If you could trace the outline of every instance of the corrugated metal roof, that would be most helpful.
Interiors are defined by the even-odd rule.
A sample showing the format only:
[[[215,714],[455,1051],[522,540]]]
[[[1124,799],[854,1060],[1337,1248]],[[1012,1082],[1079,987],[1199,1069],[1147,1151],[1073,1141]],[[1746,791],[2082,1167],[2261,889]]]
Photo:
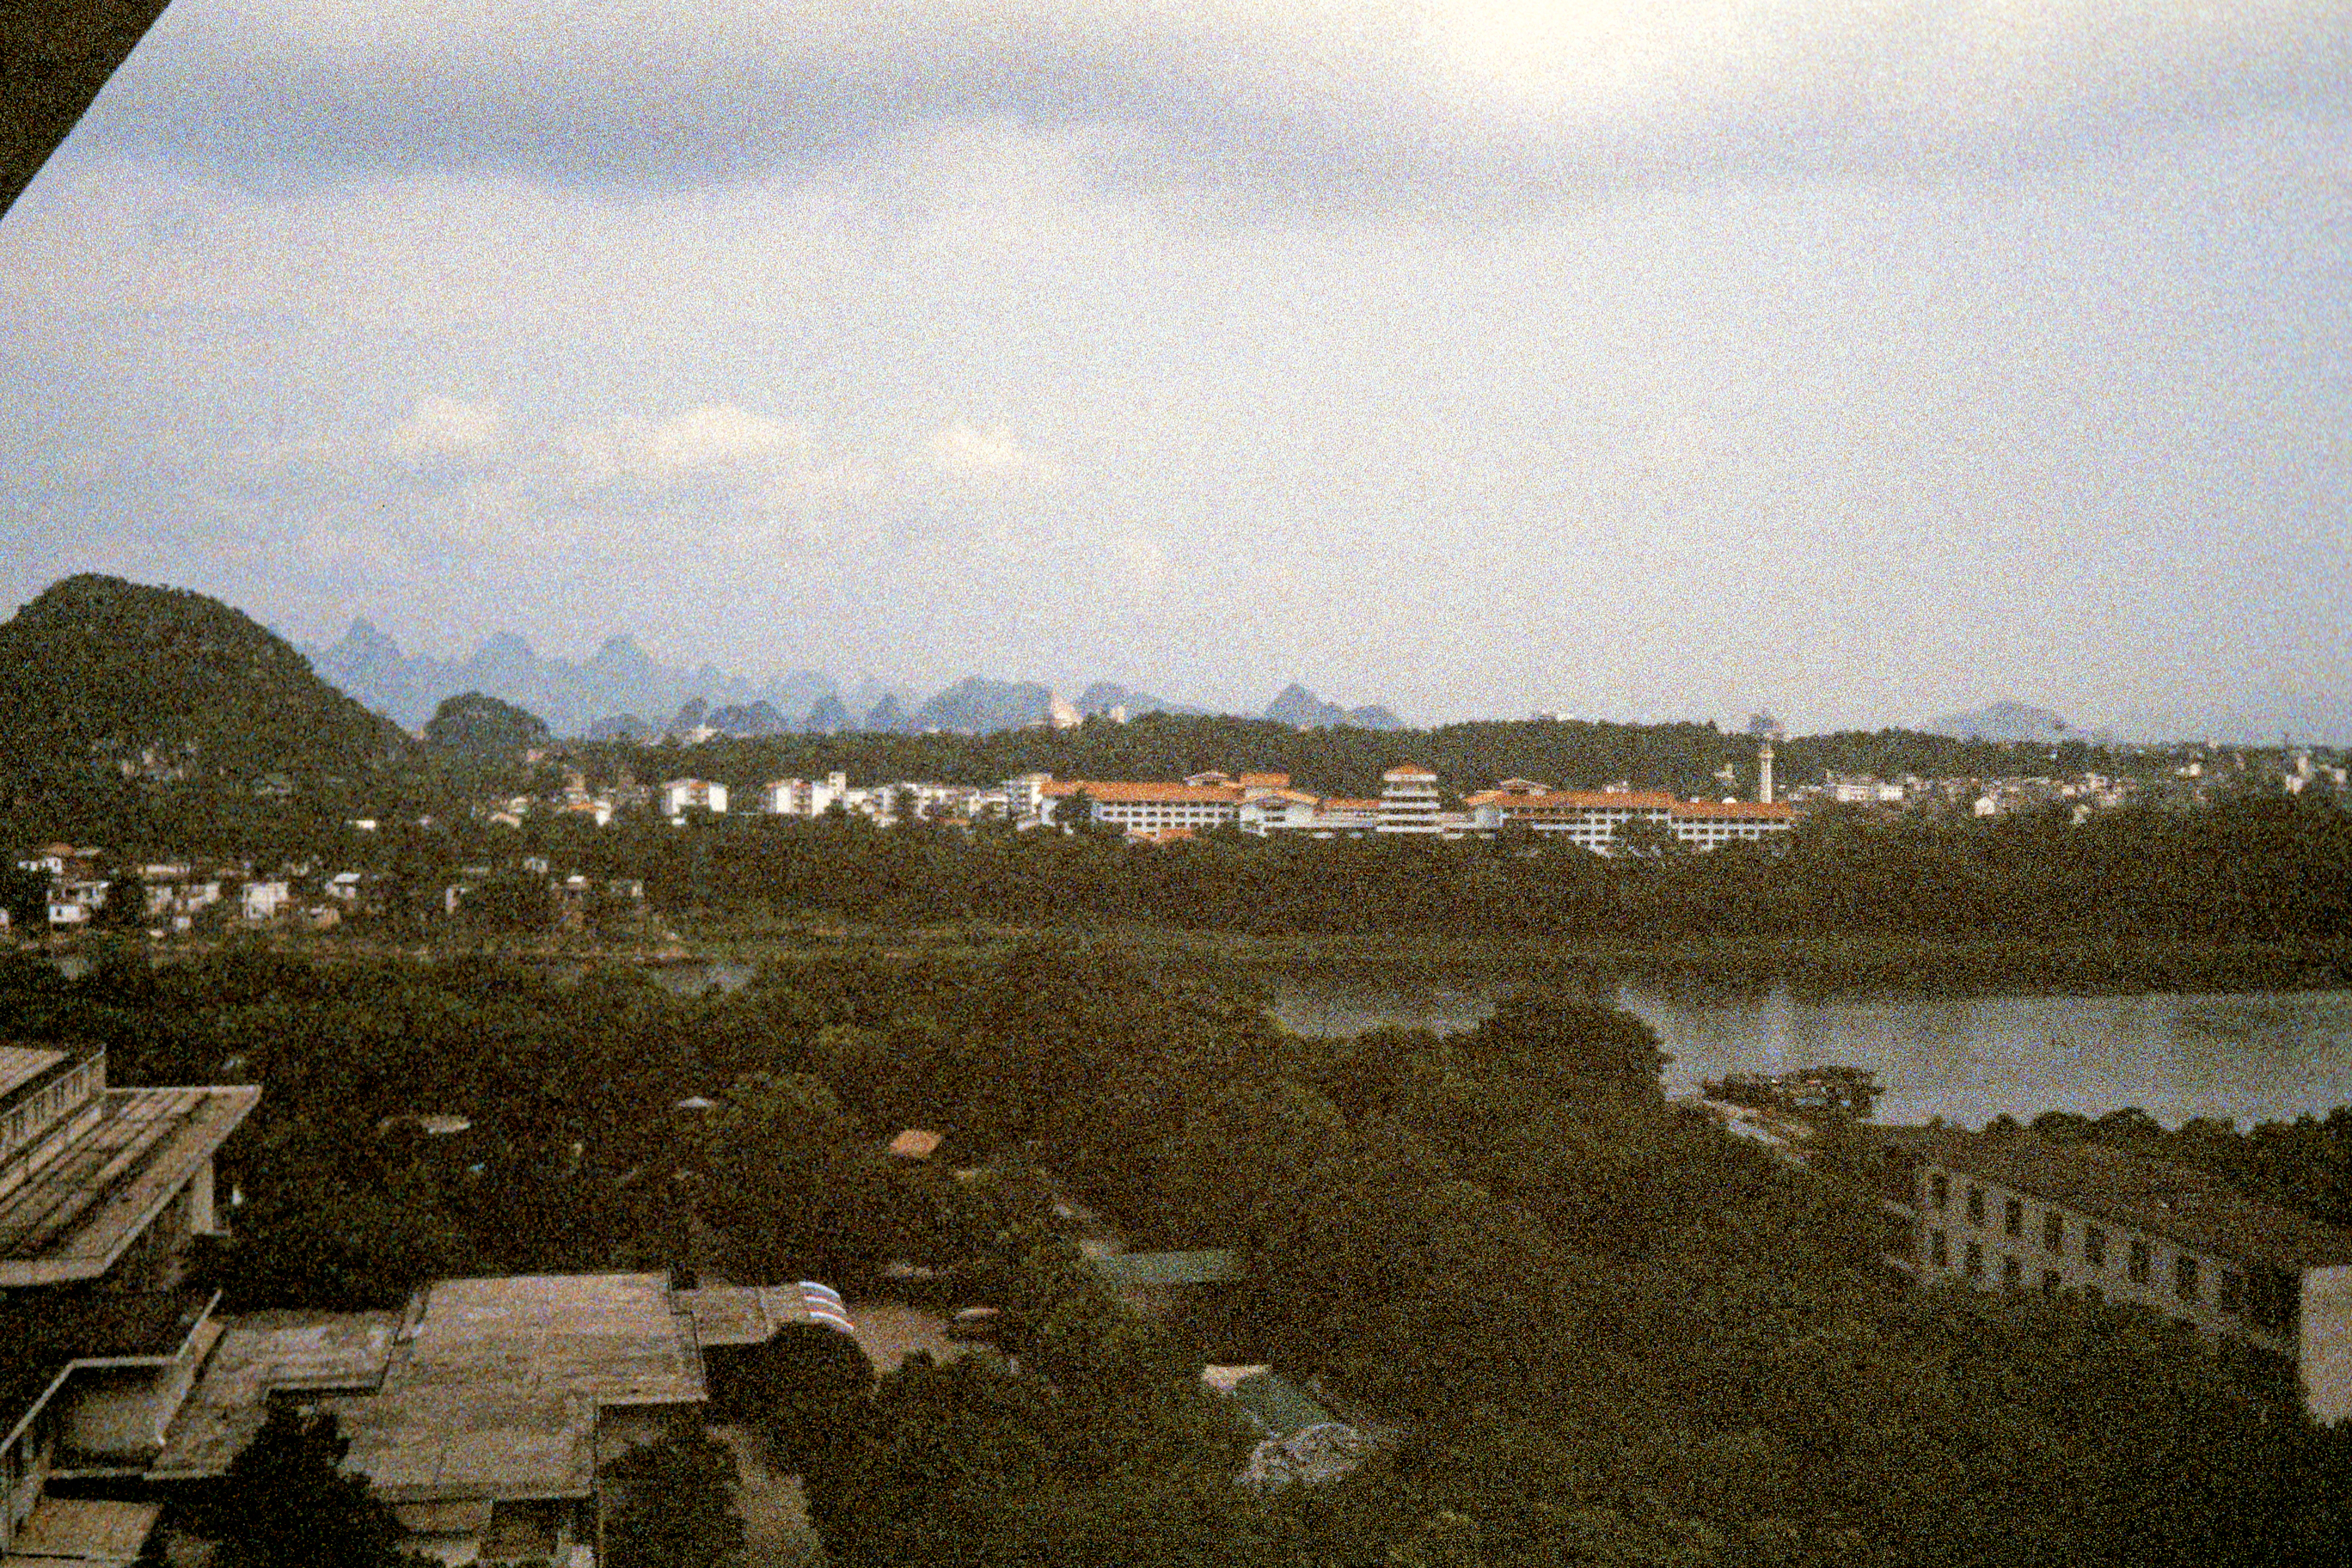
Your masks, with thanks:
[[[1145,1253],[1115,1253],[1093,1259],[1099,1275],[1114,1288],[1157,1285],[1195,1285],[1235,1281],[1243,1277],[1238,1253],[1232,1249],[1220,1248]]]
[[[1296,1386],[1270,1372],[1260,1372],[1243,1378],[1233,1387],[1232,1396],[1249,1419],[1274,1438],[1286,1438],[1309,1427],[1332,1423],[1335,1417]]]

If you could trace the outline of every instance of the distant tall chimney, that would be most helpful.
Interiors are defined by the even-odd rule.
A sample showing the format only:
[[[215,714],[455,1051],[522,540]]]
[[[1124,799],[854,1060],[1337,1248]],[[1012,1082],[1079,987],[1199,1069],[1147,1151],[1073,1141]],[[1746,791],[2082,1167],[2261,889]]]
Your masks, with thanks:
[[[1769,734],[1759,738],[1759,746],[1758,799],[1759,803],[1769,805],[1773,803],[1773,762],[1774,754],[1771,738]]]

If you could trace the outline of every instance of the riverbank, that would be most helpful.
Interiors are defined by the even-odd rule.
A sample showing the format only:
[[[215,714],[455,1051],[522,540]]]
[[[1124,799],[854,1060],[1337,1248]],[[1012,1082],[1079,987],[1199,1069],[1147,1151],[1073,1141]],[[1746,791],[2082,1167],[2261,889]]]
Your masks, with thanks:
[[[703,957],[793,966],[849,952],[896,958],[986,957],[1028,940],[1055,937],[1119,947],[1150,963],[1251,990],[1290,980],[1383,987],[1542,984],[1604,992],[1633,983],[1669,991],[1756,991],[1780,988],[1801,996],[1858,994],[1940,995],[2023,994],[2239,993],[2352,988],[2352,942],[2204,944],[2071,941],[1957,942],[1818,937],[1659,942],[1396,935],[1271,936],[1159,926],[1032,928],[974,925],[897,929],[778,922],[765,931],[688,921],[680,923],[681,945]]]
[[[1779,989],[1801,998],[1859,994],[1931,996],[2021,994],[2228,994],[2352,989],[2352,942],[2206,944],[2070,940],[1964,942],[1831,937],[1642,942],[1431,935],[1262,935],[1160,925],[1030,927],[969,923],[899,928],[781,917],[749,920],[686,917],[655,941],[601,944],[577,937],[394,943],[342,931],[254,933],[219,942],[171,941],[150,947],[160,961],[233,950],[270,952],[324,962],[498,958],[575,971],[603,964],[682,972],[719,965],[731,980],[771,963],[785,971],[841,962],[985,961],[1034,940],[1064,940],[1117,949],[1155,969],[1204,979],[1237,992],[1260,993],[1285,983],[1374,989],[1494,989],[1537,984],[1602,994],[1632,984],[1670,994],[1746,994]],[[17,947],[78,967],[121,936],[51,939]]]

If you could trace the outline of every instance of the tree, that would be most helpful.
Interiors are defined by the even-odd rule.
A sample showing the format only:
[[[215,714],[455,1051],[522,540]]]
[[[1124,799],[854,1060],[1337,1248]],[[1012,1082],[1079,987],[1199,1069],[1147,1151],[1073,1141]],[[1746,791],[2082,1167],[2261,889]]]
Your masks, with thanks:
[[[739,1478],[731,1450],[703,1430],[680,1430],[629,1451],[604,1469],[608,1499],[604,1539],[614,1568],[728,1568],[740,1560],[745,1539],[744,1524],[735,1506]]]
[[[0,910],[5,910],[12,928],[21,931],[38,931],[47,929],[49,902],[49,880],[45,872],[36,869],[29,870],[13,864],[0,865]]]
[[[546,723],[530,712],[475,690],[445,699],[425,728],[424,738],[428,747],[480,763],[513,763],[528,749],[545,743],[550,734]]]
[[[803,1474],[821,1466],[845,1446],[873,1388],[876,1370],[852,1336],[819,1323],[787,1323],[766,1343],[709,1355],[713,1399],[725,1409],[759,1424],[778,1469]]]
[[[1661,1095],[1659,1074],[1667,1059],[1654,1031],[1636,1016],[1619,1008],[1600,1005],[1580,997],[1535,990],[1523,990],[1506,996],[1468,1037],[1468,1047],[1481,1068],[1527,1078],[1567,1097],[1656,1100]]]
[[[402,1549],[403,1530],[387,1507],[370,1494],[367,1478],[345,1473],[339,1468],[349,1447],[331,1413],[305,1414],[289,1405],[273,1405],[259,1433],[231,1463],[218,1489],[194,1511],[194,1531],[218,1542],[214,1568],[404,1568],[423,1561]]]

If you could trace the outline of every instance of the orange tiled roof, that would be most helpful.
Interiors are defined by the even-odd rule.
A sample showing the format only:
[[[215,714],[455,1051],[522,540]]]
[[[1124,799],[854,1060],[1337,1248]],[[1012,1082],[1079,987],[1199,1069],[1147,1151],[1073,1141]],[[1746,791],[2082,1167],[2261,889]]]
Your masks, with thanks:
[[[1271,772],[1267,773],[1246,773],[1237,775],[1234,782],[1244,786],[1274,789],[1287,789],[1291,783],[1291,775],[1286,773]]]
[[[1671,809],[1682,804],[1670,791],[1550,790],[1540,793],[1515,793],[1497,789],[1475,793],[1463,798],[1465,805],[1473,809],[1490,804],[1507,809]]]
[[[1688,802],[1676,805],[1673,814],[1677,820],[1703,818],[1726,818],[1744,820],[1793,820],[1795,814],[1792,808],[1785,805],[1750,802]]]
[[[1332,797],[1324,799],[1320,804],[1326,812],[1351,811],[1377,813],[1384,803],[1379,799],[1359,799]]]
[[[1438,775],[1420,764],[1409,763],[1387,771],[1382,776],[1385,781],[1415,780],[1425,779],[1434,781]]]
[[[1150,804],[1156,803],[1239,804],[1244,796],[1242,788],[1233,785],[1192,785],[1179,783],[1106,781],[1059,781],[1043,785],[1040,792],[1048,798],[1066,799],[1082,793],[1097,804]]]

